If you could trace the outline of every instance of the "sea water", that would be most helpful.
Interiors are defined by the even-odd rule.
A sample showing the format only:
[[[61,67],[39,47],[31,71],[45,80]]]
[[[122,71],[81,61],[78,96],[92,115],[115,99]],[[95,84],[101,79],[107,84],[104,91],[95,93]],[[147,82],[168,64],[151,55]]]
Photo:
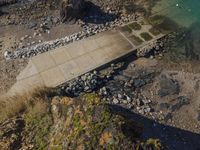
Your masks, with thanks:
[[[200,0],[160,0],[152,10],[152,15],[162,15],[167,17],[171,19],[180,25],[187,27],[196,22],[200,22]]]
[[[192,60],[200,60],[200,0],[157,0],[159,1],[152,9],[151,15],[154,16],[159,15],[157,16],[162,16],[167,17],[169,22],[173,21],[174,22],[180,26],[184,27],[185,30],[186,28],[187,33],[183,36],[182,36],[178,39],[174,40],[176,46],[171,48],[171,52],[176,53],[175,57],[180,56],[184,56],[185,58],[189,58]],[[169,26],[171,24],[167,22],[165,26]],[[174,24],[172,24],[172,28],[176,28]],[[185,39],[183,40],[185,41],[181,40],[180,39]]]

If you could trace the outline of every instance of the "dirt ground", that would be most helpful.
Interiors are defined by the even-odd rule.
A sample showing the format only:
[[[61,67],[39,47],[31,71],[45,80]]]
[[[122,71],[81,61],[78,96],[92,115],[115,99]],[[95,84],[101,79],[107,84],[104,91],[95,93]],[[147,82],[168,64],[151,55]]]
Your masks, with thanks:
[[[4,57],[4,53],[7,48],[9,49],[13,46],[15,45],[15,38],[12,36],[3,36],[1,37],[0,38],[0,72],[0,94],[4,94],[16,81],[16,77],[20,72],[26,65],[27,64],[27,60],[23,59],[17,60],[12,60],[6,61]]]
[[[183,96],[187,97],[189,100],[189,104],[187,104],[176,110],[170,113],[173,117],[169,120],[157,120],[161,123],[179,128],[188,131],[199,134],[200,132],[200,123],[197,118],[198,113],[200,104],[199,97],[200,99],[200,91],[199,87],[200,75],[200,71],[199,73],[196,69],[196,72],[190,72],[186,71],[187,69],[190,71],[194,70],[196,66],[191,62],[187,62],[187,66],[193,66],[195,67],[185,68],[185,70],[181,69],[177,64],[177,68],[173,65],[172,64],[170,68],[170,63],[166,64],[165,60],[159,60],[153,59],[141,58],[131,63],[135,63],[136,69],[141,67],[146,70],[154,70],[159,72],[156,76],[153,83],[145,86],[142,90],[142,93],[153,101],[155,110],[165,115],[169,113],[168,109],[164,110],[160,108],[160,104],[163,103],[167,103],[170,105],[174,103],[178,97]],[[158,96],[160,77],[161,75],[165,75],[168,76],[174,80],[178,82],[179,86],[180,92],[174,94],[170,94],[163,97]],[[186,66],[186,63],[185,65],[182,66]]]

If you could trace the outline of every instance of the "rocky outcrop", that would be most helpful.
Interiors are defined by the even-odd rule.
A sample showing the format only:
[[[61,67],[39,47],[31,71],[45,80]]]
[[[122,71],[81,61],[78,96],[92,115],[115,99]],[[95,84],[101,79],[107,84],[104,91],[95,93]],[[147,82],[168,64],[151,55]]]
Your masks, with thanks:
[[[84,17],[86,5],[85,0],[63,0],[62,4],[61,5],[60,15],[62,23],[63,22],[67,22],[74,21],[82,17],[83,15]]]
[[[63,144],[63,149],[119,149],[135,149],[148,150],[153,149],[157,150],[162,148],[158,140],[153,140],[156,144],[148,144],[153,142],[148,141],[141,144],[140,140],[137,141],[133,139],[139,138],[143,130],[143,126],[137,122],[131,120],[120,114],[120,112],[116,112],[115,108],[110,105],[102,104],[97,94],[89,93],[91,94],[84,94],[79,100],[75,100],[70,98],[64,97],[54,97],[52,101],[54,121],[56,122],[52,129],[50,136],[50,141],[49,148],[53,149]]]
[[[172,94],[178,94],[180,89],[179,90],[179,86],[178,82],[170,78],[165,75],[161,75],[160,80],[160,88],[158,92],[158,94],[161,98],[162,97]]]
[[[13,150],[17,149],[21,150],[30,149],[28,150],[37,149],[109,149],[122,149],[159,150],[163,149],[159,140],[155,139],[144,140],[140,137],[143,131],[143,125],[138,122],[131,119],[129,115],[123,112],[125,108],[119,107],[115,108],[115,106],[103,103],[98,95],[94,93],[87,93],[76,99],[57,95],[52,91],[54,93],[34,93],[37,95],[29,95],[33,100],[29,105],[27,102],[27,107],[17,115],[20,117],[13,117],[4,121],[0,119],[0,149],[8,149]]]

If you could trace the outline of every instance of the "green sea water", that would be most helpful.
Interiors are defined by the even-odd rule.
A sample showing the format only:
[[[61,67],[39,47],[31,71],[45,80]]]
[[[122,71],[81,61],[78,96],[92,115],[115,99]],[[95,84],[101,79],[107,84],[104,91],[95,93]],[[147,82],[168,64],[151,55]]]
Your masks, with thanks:
[[[172,31],[179,31],[180,27],[184,27],[185,32],[179,36],[172,40],[172,43],[169,43],[169,48],[171,53],[173,53],[175,57],[172,58],[177,58],[177,56],[188,59],[193,60],[199,60],[200,62],[200,0],[159,0],[159,1],[153,8],[151,14],[153,19],[154,18],[161,16],[168,19],[160,26],[163,28],[168,28]]]
[[[200,22],[200,0],[160,0],[157,4],[152,10],[152,15],[162,15],[167,17],[171,19],[180,25],[187,27],[196,22]]]

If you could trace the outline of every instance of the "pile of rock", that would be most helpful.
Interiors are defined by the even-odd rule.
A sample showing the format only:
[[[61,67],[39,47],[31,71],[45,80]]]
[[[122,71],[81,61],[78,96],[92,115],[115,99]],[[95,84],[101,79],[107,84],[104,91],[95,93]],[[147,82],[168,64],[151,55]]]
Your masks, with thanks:
[[[137,56],[139,57],[143,57],[149,55],[151,53],[156,55],[161,53],[163,51],[164,45],[162,41],[163,40],[156,40],[158,41],[154,41],[143,47],[137,50]]]
[[[86,74],[82,76],[77,78],[70,82],[66,85],[62,87],[62,91],[65,92],[63,93],[69,96],[78,96],[83,92],[90,92],[94,90],[99,87],[102,83],[102,80],[101,79],[95,70],[93,73],[86,73]]]
[[[151,108],[151,103],[152,101],[143,95],[141,93],[139,89],[142,86],[146,85],[147,83],[146,81],[142,81],[142,78],[141,80],[143,84],[134,84],[136,83],[138,79],[132,79],[129,81],[125,82],[117,80],[111,80],[110,82],[106,83],[106,85],[99,90],[98,93],[101,97],[102,100],[111,104],[123,105],[123,106],[133,110],[141,114],[148,114],[152,112],[153,110],[152,106]]]
[[[120,91],[114,91],[114,92],[110,89],[106,87],[104,87],[99,90],[99,94],[102,98],[102,100],[111,104],[115,104],[122,105],[130,109],[132,109],[136,112],[140,113],[141,114],[147,114],[153,111],[153,109],[151,107],[151,103],[152,101],[144,96],[140,93],[139,92],[135,92],[131,94],[125,91],[124,91],[123,87]]]
[[[151,115],[154,110],[151,105],[152,105],[152,101],[143,95],[141,93],[138,89],[142,86],[148,83],[145,81],[139,86],[134,83],[136,83],[138,79],[133,79],[131,82],[129,87],[127,87],[127,83],[123,85],[119,83],[121,81],[114,80],[109,76],[102,76],[96,71],[92,72],[94,73],[87,73],[84,75],[77,78],[72,81],[61,87],[61,91],[63,95],[65,95],[73,97],[77,97],[81,95],[81,93],[86,92],[96,92],[100,96],[102,101],[110,104],[121,105],[127,108],[131,109],[136,112],[143,115]]]
[[[107,73],[105,74],[103,74],[100,72],[95,71],[87,73],[81,76],[76,78],[73,80],[69,82],[64,85],[61,86],[61,93],[65,95],[75,97],[73,96],[78,96],[83,92],[89,92],[96,91],[104,84],[109,80],[110,80],[113,75],[116,71],[117,70],[122,67],[122,64],[120,63],[116,64],[111,64],[111,66],[107,68]]]

